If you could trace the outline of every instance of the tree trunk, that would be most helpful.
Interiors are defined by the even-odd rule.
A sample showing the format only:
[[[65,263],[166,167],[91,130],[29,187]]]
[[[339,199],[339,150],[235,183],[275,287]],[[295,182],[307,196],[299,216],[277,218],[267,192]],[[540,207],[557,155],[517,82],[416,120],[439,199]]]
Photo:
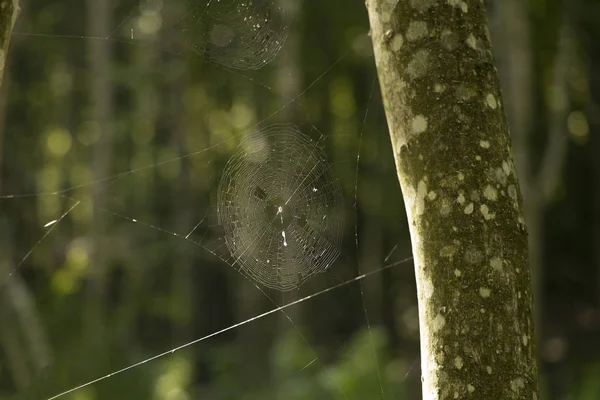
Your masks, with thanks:
[[[451,399],[467,397],[482,399],[538,399],[538,380],[534,344],[532,301],[528,259],[527,234],[522,212],[522,204],[496,70],[494,66],[484,8],[481,0],[414,0],[406,1],[366,0],[382,94],[399,178],[405,200],[416,270],[421,338],[423,399]]]
[[[12,34],[12,30],[19,10],[18,4],[18,0],[2,1],[2,7],[0,7],[0,85],[1,85],[4,72],[10,39]]]

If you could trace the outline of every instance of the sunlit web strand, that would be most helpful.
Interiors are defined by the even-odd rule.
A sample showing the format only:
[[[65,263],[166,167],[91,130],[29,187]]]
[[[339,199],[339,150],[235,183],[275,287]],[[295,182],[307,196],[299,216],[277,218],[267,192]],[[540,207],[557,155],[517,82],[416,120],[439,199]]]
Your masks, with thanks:
[[[370,103],[371,102],[377,78],[375,76],[372,82],[369,96],[361,130],[359,136],[358,150],[356,160],[354,200],[355,222],[354,227],[355,241],[355,245],[357,261],[357,267],[359,275],[362,274],[360,263],[361,261],[359,252],[358,235],[358,210],[357,208],[358,178],[360,162],[360,156],[362,145],[364,131],[368,115]],[[384,400],[385,396],[378,359],[375,350],[370,321],[364,296],[364,291],[362,281],[359,281],[360,292],[362,301],[364,315],[369,333],[369,339],[371,344],[372,356],[375,363],[378,381],[380,386],[381,398]]]
[[[0,283],[0,291],[6,283],[12,276],[38,247],[53,231],[60,222],[72,211],[82,202],[75,199],[76,203],[72,206],[57,219],[46,224],[43,228],[48,228],[42,237],[36,243],[25,255],[19,262],[3,279]]]
[[[378,269],[358,276],[327,288],[315,293],[270,310],[235,324],[199,338],[187,343],[123,368],[58,394],[47,399],[52,400],[59,398],[122,373],[173,353],[196,344],[203,341],[239,327],[263,318],[267,316],[283,310],[324,294],[368,277],[387,269],[412,261],[412,256],[385,266]]]
[[[289,307],[330,291],[336,288],[344,285],[344,283],[336,285],[327,289],[285,305],[280,306],[261,288],[242,273],[241,275],[246,279],[264,295],[276,308],[264,313],[226,328],[220,330],[193,341],[140,362],[134,364],[81,385],[50,398],[49,400],[55,399],[106,379],[146,363],[202,341],[228,331],[276,312],[280,311],[292,325],[305,344],[311,348],[316,355],[316,359],[320,361],[320,359],[308,341],[291,318],[284,310]],[[98,210],[108,213],[120,218],[182,239],[199,247],[226,264],[232,267],[239,272],[234,266],[220,256],[214,251],[199,243],[177,233],[139,220],[125,215],[114,212],[102,207],[94,206]],[[379,271],[373,271],[369,274],[366,274],[344,282],[348,284]],[[382,269],[391,267],[408,261],[413,258],[411,257],[396,263],[386,266]],[[330,372],[326,365],[321,363],[327,374],[332,377]],[[69,200],[76,200],[62,195],[60,196]],[[77,204],[81,202],[86,200],[81,200]],[[346,394],[342,395],[346,398]]]

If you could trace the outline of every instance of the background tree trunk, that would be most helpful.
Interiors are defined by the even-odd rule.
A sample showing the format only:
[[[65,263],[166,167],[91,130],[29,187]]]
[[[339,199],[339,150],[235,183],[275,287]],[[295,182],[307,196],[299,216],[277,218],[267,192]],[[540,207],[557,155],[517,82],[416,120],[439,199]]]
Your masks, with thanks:
[[[91,40],[89,44],[89,55],[90,71],[89,75],[90,93],[90,119],[95,123],[99,133],[98,140],[94,145],[92,167],[92,172],[94,179],[98,180],[108,176],[112,159],[112,152],[111,148],[113,132],[112,126],[114,119],[112,100],[113,95],[111,77],[112,60],[111,53],[111,42],[107,40]],[[104,323],[105,311],[108,259],[105,240],[107,221],[106,215],[102,210],[106,205],[106,195],[107,185],[96,185],[92,190],[92,199],[94,207],[91,232],[93,243],[93,251],[89,274],[89,286],[86,319],[87,338],[92,346],[100,349],[105,340]],[[93,37],[109,37],[112,27],[112,9],[110,0],[87,0],[87,6],[88,36]]]
[[[7,361],[7,368],[16,387],[20,389],[28,386],[39,371],[51,364],[51,351],[33,298],[25,282],[15,270],[12,251],[15,244],[11,242],[12,232],[4,226],[4,221],[0,221],[0,288],[0,345],[4,351]],[[2,85],[9,45],[14,25],[19,11],[18,0],[3,2],[0,8],[0,86]],[[0,163],[3,158],[3,138],[5,131],[4,125],[5,121],[4,115],[6,104],[7,88],[3,87],[1,92],[0,109]]]
[[[527,235],[522,210],[522,201],[512,155],[509,135],[482,2],[478,0],[450,0],[446,2],[423,0],[392,2],[385,0],[366,0],[381,89],[400,182],[409,220],[418,291],[423,388],[423,399],[452,399],[470,395],[476,398],[511,399],[538,399],[538,376],[535,358],[531,286],[528,261]]]
[[[561,182],[566,162],[569,144],[566,121],[571,105],[570,93],[568,83],[570,66],[572,67],[574,55],[572,25],[578,8],[577,1],[565,2],[563,6],[564,19],[557,37],[557,49],[554,62],[548,105],[547,140],[540,157],[539,143],[535,142],[535,132],[532,128],[531,116],[536,113],[533,96],[534,91],[533,66],[534,51],[530,38],[532,30],[529,13],[530,4],[519,0],[506,0],[495,3],[493,8],[494,16],[491,35],[498,67],[503,94],[507,102],[506,109],[515,157],[515,163],[524,199],[524,212],[529,234],[529,261],[532,279],[536,333],[538,340],[542,340],[544,292],[544,236],[547,208],[553,200]]]

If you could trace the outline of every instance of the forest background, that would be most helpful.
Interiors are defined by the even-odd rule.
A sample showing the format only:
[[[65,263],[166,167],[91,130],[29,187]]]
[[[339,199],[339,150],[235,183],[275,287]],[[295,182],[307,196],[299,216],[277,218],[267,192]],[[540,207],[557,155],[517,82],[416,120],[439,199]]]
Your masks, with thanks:
[[[418,317],[408,231],[375,71],[364,3],[333,0],[327,2],[283,0],[263,2],[285,8],[286,40],[273,59],[259,69],[244,70],[210,60],[196,45],[197,2],[149,0],[25,0],[14,31],[0,101],[0,398],[45,399],[100,377],[105,379],[64,396],[73,399],[414,399],[420,397]],[[600,0],[500,0],[486,2],[492,39],[522,187],[529,230],[543,399],[600,399],[600,58]],[[226,254],[218,224],[216,195],[223,170],[245,132],[278,122],[293,123],[322,147],[345,196],[344,231],[340,258],[325,271],[292,292],[262,289],[238,272]],[[115,375],[109,374],[314,293],[319,295]],[[157,14],[164,23],[156,29],[144,29]]]

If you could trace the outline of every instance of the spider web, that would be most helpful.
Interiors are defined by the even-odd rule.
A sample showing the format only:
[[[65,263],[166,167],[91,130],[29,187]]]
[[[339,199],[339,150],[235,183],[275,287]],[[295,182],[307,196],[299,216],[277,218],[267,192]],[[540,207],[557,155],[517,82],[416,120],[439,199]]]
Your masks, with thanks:
[[[122,368],[111,368],[112,372],[95,379],[86,379],[82,387],[69,383],[67,391],[59,393],[54,398],[78,391],[73,389],[87,388],[103,381],[115,379],[122,372],[136,368],[197,343],[252,323],[274,314],[282,314],[314,356],[298,373],[311,368],[312,364],[319,365],[329,380],[334,381],[332,373],[319,355],[300,331],[287,311],[291,307],[357,282],[361,283],[361,301],[368,320],[368,315],[362,288],[362,278],[380,273],[384,269],[400,265],[407,260],[388,262],[396,247],[377,268],[369,272],[351,276],[341,273],[335,275],[334,262],[341,251],[341,233],[343,229],[343,214],[337,210],[344,207],[341,191],[320,147],[321,143],[333,138],[324,134],[312,124],[310,116],[306,114],[306,121],[302,130],[318,134],[317,140],[312,140],[296,127],[264,124],[292,104],[300,104],[307,91],[322,81],[327,75],[349,53],[346,53],[289,102],[278,107],[262,121],[246,132],[262,134],[267,139],[267,148],[274,150],[273,163],[281,165],[267,171],[276,171],[261,177],[249,176],[263,182],[275,182],[285,187],[279,199],[269,197],[275,190],[270,188],[252,184],[244,189],[259,200],[256,205],[269,217],[269,205],[278,207],[265,231],[270,233],[269,242],[279,239],[273,247],[261,244],[266,238],[246,232],[242,235],[247,244],[237,250],[231,239],[235,234],[235,218],[230,217],[240,210],[223,211],[222,202],[234,203],[244,199],[234,195],[242,180],[226,166],[222,173],[211,165],[215,159],[206,155],[213,152],[230,152],[235,142],[240,142],[240,150],[254,141],[252,135],[233,136],[201,149],[136,168],[128,169],[108,177],[89,181],[63,189],[22,195],[17,191],[0,197],[4,201],[14,200],[19,204],[16,208],[22,211],[29,210],[24,204],[29,199],[45,198],[50,202],[59,201],[67,206],[56,218],[44,221],[44,233],[26,253],[12,270],[2,279],[1,288],[11,284],[11,278],[29,263],[36,263],[35,255],[40,246],[50,246],[53,236],[73,236],[66,221],[82,208],[89,207],[113,219],[139,226],[161,238],[169,236],[175,238],[166,245],[172,247],[183,242],[196,246],[232,269],[239,270],[255,280],[259,285],[251,284],[258,293],[268,299],[273,308],[266,312],[258,314],[189,342]],[[222,196],[195,221],[189,221],[189,229],[183,230],[157,218],[153,219],[135,218],[136,214],[144,215],[144,205],[134,205],[133,209],[123,205],[124,200],[117,194],[133,180],[140,181],[162,169],[168,172],[168,167],[187,159],[198,159],[199,168],[215,182],[221,180]],[[327,270],[331,265],[335,276],[329,276],[324,288],[307,295],[293,294],[296,298],[282,306],[280,301],[275,301],[277,294],[270,293],[268,288],[285,289],[296,289],[315,273]],[[282,239],[295,238],[290,243],[303,243],[302,250],[324,246],[325,253],[320,250],[308,255],[313,261],[300,260],[291,269],[287,260],[295,258],[280,251],[286,248]],[[253,252],[268,254],[266,259],[277,260],[279,267],[267,272],[252,273],[252,268],[245,263],[249,254],[244,248],[251,248]],[[283,238],[281,226],[301,228],[311,226],[314,233],[323,233],[331,242],[326,245],[295,237],[291,230]],[[108,205],[101,207],[95,206],[88,196],[78,191],[90,188],[107,192],[109,198]],[[214,50],[208,50],[208,60],[231,68],[252,69],[246,61],[236,64],[217,57]],[[330,165],[335,171],[336,165],[358,162],[359,150],[353,155]],[[308,200],[307,205],[290,207],[294,212],[284,212],[285,203]],[[115,228],[116,235],[123,244],[130,243],[132,234],[128,231],[124,233],[125,239],[118,234],[119,228]],[[242,150],[231,158],[229,166],[236,164],[243,155],[247,155],[247,150]],[[358,185],[358,164],[353,194],[356,207]],[[286,171],[285,163],[301,166],[299,170]],[[332,205],[333,215],[329,210],[323,215],[323,209],[327,205]],[[355,222],[357,254],[359,244],[357,223]],[[294,271],[287,275],[271,272],[278,270]],[[383,397],[385,396],[380,376],[378,385]],[[291,253],[306,255],[299,247]],[[195,8],[191,14],[186,14],[186,21],[196,12]],[[278,138],[278,133],[284,132],[285,139]],[[143,234],[138,230],[138,235],[145,238],[148,233]],[[374,365],[379,370],[376,355]],[[360,135],[366,122],[366,114]],[[346,141],[345,135],[337,135]],[[295,210],[305,211],[299,215]],[[111,246],[105,242],[101,247]],[[200,45],[195,45],[195,54]],[[217,217],[223,218],[220,225]],[[369,322],[368,332],[372,334]],[[261,216],[263,223],[268,220]],[[261,283],[268,289],[260,288]],[[286,199],[281,205],[277,202]],[[342,263],[351,261],[346,258]]]
[[[317,273],[325,271],[340,254],[343,229],[343,196],[341,187],[332,173],[323,153],[316,143],[292,126],[275,125],[249,135],[241,142],[240,149],[229,161],[219,186],[218,210],[221,224],[225,227],[227,245],[240,268],[258,282],[268,287],[284,290],[296,289],[307,279]]]
[[[139,10],[135,10],[112,31],[108,38],[130,42],[143,41],[153,37],[162,29],[167,32],[166,41],[162,46],[165,50],[179,52],[183,40],[185,50],[204,57],[205,61],[236,70],[257,70],[269,64],[279,53],[286,41],[289,29],[289,19],[280,1],[274,0],[185,0],[186,11],[183,16],[173,21],[164,21],[161,11],[162,2],[150,1],[140,3]]]

